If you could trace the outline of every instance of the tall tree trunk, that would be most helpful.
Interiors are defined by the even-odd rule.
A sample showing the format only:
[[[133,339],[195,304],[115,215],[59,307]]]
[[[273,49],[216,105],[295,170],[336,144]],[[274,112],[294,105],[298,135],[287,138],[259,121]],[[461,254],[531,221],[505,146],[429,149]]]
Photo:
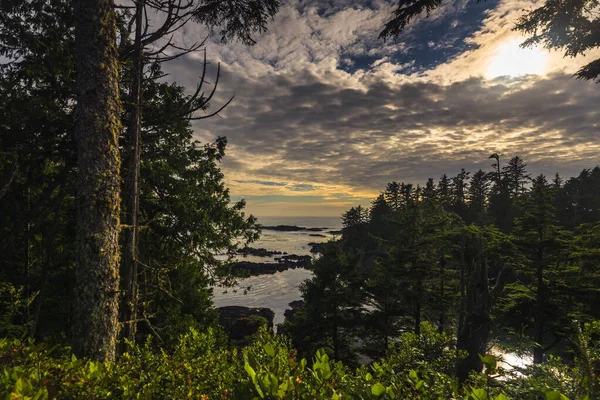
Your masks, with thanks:
[[[543,348],[544,328],[545,300],[545,289],[543,279],[543,267],[541,261],[537,268],[536,274],[537,282],[536,305],[534,323],[534,341],[538,344],[534,347],[533,356],[533,362],[537,364],[542,363],[544,350]]]
[[[467,354],[466,358],[459,360],[457,364],[457,376],[460,382],[464,382],[468,376],[470,371],[475,371],[480,372],[483,365],[479,355],[485,355],[491,324],[490,312],[491,310],[491,300],[488,285],[488,272],[487,265],[482,256],[478,256],[474,260],[467,279],[466,289],[467,295],[465,319],[463,324],[457,335],[457,350],[465,350]]]
[[[439,292],[440,298],[440,310],[438,326],[438,331],[440,334],[444,332],[445,322],[445,263],[446,261],[443,255],[440,258],[440,294]]]
[[[414,325],[415,333],[418,337],[420,335],[421,327],[421,300],[423,296],[423,292],[422,288],[423,284],[420,278],[417,283],[417,301],[415,305],[414,314]]]
[[[76,27],[76,40],[77,102],[75,130],[77,139],[78,165],[77,194],[76,285],[74,293],[73,349],[76,354],[98,360],[111,360],[115,358],[118,323],[120,201],[119,192],[120,161],[118,139],[121,129],[120,117],[121,105],[119,97],[115,15],[112,0],[76,0],[75,5]]]
[[[141,43],[144,1],[142,0],[136,3],[136,20],[135,46],[132,62],[131,103],[131,124],[127,132],[126,149],[126,175],[124,183],[123,197],[125,208],[126,229],[121,269],[123,276],[122,289],[124,294],[121,305],[121,320],[123,324],[121,353],[125,350],[124,338],[135,344],[138,297],[137,282],[138,232],[139,192],[140,161],[141,153],[141,94],[143,67],[143,47]]]

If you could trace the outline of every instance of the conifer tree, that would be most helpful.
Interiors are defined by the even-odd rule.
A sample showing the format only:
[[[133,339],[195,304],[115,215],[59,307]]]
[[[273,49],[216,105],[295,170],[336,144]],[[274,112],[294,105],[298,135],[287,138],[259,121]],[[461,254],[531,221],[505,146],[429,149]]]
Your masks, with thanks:
[[[516,297],[514,301],[521,295],[525,295],[527,291],[519,288],[522,283],[531,288],[532,296],[522,297],[522,301],[531,301],[531,312],[528,317],[532,319],[532,338],[535,343],[533,351],[535,363],[542,363],[543,355],[551,346],[547,347],[549,337],[553,337],[552,344],[560,339],[560,334],[554,327],[564,323],[564,315],[561,315],[561,306],[552,303],[560,298],[558,293],[552,293],[555,287],[561,288],[561,284],[557,280],[560,276],[568,261],[569,238],[567,233],[558,227],[556,223],[552,189],[542,174],[533,179],[531,191],[523,202],[523,216],[516,219],[515,234],[516,242],[525,258],[520,272],[523,276],[518,283],[511,285],[512,293]]]
[[[485,220],[485,214],[489,189],[489,177],[483,170],[479,169],[472,177],[468,191],[468,222],[472,223],[483,224]]]
[[[354,336],[357,326],[356,321],[361,319],[360,315],[362,311],[362,292],[357,278],[358,274],[358,267],[361,261],[360,253],[345,253],[336,243],[331,243],[324,246],[322,257],[315,261],[310,268],[314,274],[313,278],[304,282],[300,287],[305,303],[303,320],[306,325],[311,327],[308,339],[313,349],[324,346],[331,350],[334,359],[354,363],[354,357],[352,349]]]
[[[526,183],[530,181],[530,175],[527,173],[526,168],[527,164],[518,156],[514,156],[503,169],[503,176],[506,182],[511,198],[516,199],[524,192]]]
[[[394,181],[388,184],[384,193],[385,199],[393,211],[397,211],[400,209],[402,200],[402,194],[401,185]]]

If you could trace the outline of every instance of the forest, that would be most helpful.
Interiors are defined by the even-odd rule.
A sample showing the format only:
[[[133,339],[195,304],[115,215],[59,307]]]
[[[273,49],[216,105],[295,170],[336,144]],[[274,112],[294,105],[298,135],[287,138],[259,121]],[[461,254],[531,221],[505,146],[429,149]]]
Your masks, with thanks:
[[[173,40],[175,33],[194,24],[207,29],[223,43],[238,42],[251,47],[280,9],[279,0],[141,0],[126,2],[107,0],[9,0],[0,4],[0,396],[9,399],[470,399],[566,399],[589,400],[600,398],[600,191],[600,167],[591,165],[574,177],[530,175],[525,161],[517,155],[491,154],[489,169],[431,178],[421,186],[391,180],[369,207],[355,206],[342,215],[342,235],[320,247],[320,254],[305,266],[314,275],[300,286],[303,299],[276,330],[258,317],[260,328],[241,343],[232,342],[221,325],[212,299],[213,287],[230,287],[241,279],[233,269],[237,254],[259,238],[261,227],[242,201],[233,201],[220,166],[228,147],[225,136],[204,144],[194,138],[194,125],[207,118],[216,118],[234,99],[217,102],[222,67],[209,63],[204,35],[186,46]],[[533,42],[574,55],[597,46],[597,29],[588,29],[587,5],[550,2],[526,15],[517,27]],[[397,39],[415,15],[434,12],[441,2],[425,0],[400,1],[379,38]],[[201,59],[197,87],[189,88],[168,80],[165,65],[192,53]],[[600,72],[598,60],[580,68],[577,78],[595,80]],[[515,354],[527,362],[522,365],[505,364],[502,354]]]

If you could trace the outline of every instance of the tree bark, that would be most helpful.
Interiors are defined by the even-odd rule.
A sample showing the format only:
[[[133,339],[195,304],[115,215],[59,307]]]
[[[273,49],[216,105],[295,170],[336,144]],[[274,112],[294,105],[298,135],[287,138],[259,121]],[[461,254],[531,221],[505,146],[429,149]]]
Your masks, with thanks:
[[[536,304],[534,324],[534,340],[536,344],[533,350],[533,361],[536,365],[543,362],[544,347],[543,349],[544,329],[545,299],[545,288],[543,280],[543,267],[541,261],[537,268],[536,275],[537,283]]]
[[[143,47],[141,43],[144,2],[143,0],[136,3],[136,13],[135,17],[136,27],[134,50],[132,61],[131,101],[131,124],[129,128],[126,143],[126,174],[124,183],[123,197],[125,209],[125,223],[127,227],[125,238],[121,268],[123,276],[122,288],[123,294],[121,305],[121,320],[123,324],[121,335],[121,352],[125,351],[124,338],[135,344],[138,298],[137,269],[138,243],[139,183],[141,156],[141,96],[143,65]]]
[[[78,165],[77,192],[76,283],[74,298],[73,350],[77,356],[85,356],[98,360],[113,360],[115,356],[118,322],[119,256],[120,207],[119,186],[120,158],[118,144],[118,136],[121,131],[120,115],[121,105],[119,97],[115,15],[112,0],[76,0],[75,5],[76,27],[75,32],[76,40],[77,101],[75,130],[77,141]]]
[[[474,258],[472,267],[467,278],[466,289],[467,294],[466,311],[464,322],[457,336],[457,349],[467,351],[467,357],[458,361],[457,366],[457,377],[461,383],[466,380],[470,371],[481,372],[483,364],[478,355],[485,355],[491,324],[490,312],[491,310],[491,300],[488,285],[488,272],[487,265],[482,256]]]

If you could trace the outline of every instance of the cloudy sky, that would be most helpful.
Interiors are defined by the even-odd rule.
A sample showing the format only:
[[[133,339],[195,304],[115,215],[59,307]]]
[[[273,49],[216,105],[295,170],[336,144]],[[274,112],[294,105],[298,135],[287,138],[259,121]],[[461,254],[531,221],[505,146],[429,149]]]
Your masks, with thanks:
[[[490,169],[489,155],[497,151],[505,160],[517,154],[525,159],[531,172],[571,176],[600,162],[600,85],[571,78],[575,70],[598,53],[575,59],[538,49],[519,49],[522,38],[512,29],[517,18],[536,2],[515,0],[451,1],[428,18],[418,18],[398,41],[385,43],[376,38],[393,9],[391,0],[283,0],[281,9],[265,34],[258,36],[256,45],[251,47],[238,43],[222,45],[216,36],[206,49],[213,65],[220,61],[223,73],[214,107],[235,93],[235,100],[219,117],[200,121],[194,126],[197,138],[206,142],[222,135],[228,138],[228,151],[222,168],[234,199],[246,198],[248,211],[258,216],[281,215],[338,215],[357,203],[367,205],[391,180],[423,184],[429,176],[438,179],[443,172],[453,176],[463,167],[469,170]],[[201,70],[201,53],[171,63],[167,68],[171,79],[193,90]],[[204,34],[201,27],[189,25],[179,33],[181,42],[191,43]]]

